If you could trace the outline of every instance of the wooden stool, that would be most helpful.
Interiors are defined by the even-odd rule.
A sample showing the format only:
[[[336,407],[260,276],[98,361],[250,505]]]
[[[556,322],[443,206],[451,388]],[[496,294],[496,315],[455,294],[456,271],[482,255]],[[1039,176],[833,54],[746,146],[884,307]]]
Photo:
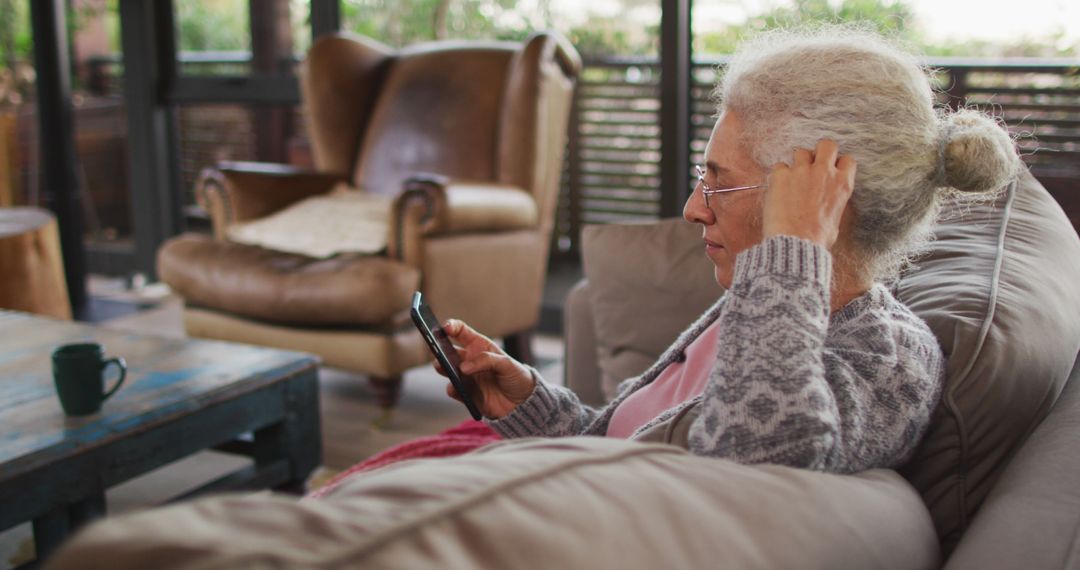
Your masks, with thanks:
[[[58,233],[58,226],[52,214],[43,209],[31,207],[0,208],[0,307],[70,320],[72,315],[66,284]]]

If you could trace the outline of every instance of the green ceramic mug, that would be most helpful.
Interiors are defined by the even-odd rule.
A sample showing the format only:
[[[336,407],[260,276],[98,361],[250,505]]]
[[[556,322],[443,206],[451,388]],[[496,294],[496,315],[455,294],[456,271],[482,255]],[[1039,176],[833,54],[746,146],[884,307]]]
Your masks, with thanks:
[[[100,410],[103,402],[117,391],[125,379],[127,368],[125,361],[121,358],[106,358],[104,347],[97,343],[78,343],[63,345],[55,349],[52,354],[53,377],[62,408],[66,414],[74,416],[93,414]],[[105,370],[111,364],[115,364],[119,370],[119,378],[111,389],[105,390]]]

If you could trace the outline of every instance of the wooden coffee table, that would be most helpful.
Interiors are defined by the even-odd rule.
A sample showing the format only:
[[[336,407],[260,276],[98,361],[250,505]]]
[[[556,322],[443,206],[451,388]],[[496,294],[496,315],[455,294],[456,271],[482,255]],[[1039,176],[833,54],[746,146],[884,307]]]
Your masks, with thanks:
[[[31,520],[38,559],[42,560],[79,525],[105,513],[105,489],[190,455],[210,448],[251,456],[253,464],[185,495],[230,489],[270,488],[300,490],[305,479],[321,461],[321,446],[316,358],[306,354],[214,341],[168,339],[0,310],[0,531]],[[61,410],[52,382],[50,352],[58,344],[90,340],[104,344],[109,355],[125,357],[130,371],[123,387],[103,405],[101,413],[83,417],[66,417]]]

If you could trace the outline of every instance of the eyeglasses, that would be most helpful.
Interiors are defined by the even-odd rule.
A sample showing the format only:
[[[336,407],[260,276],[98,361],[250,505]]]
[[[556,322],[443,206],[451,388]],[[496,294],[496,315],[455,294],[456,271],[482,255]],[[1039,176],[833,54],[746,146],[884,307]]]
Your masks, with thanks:
[[[705,201],[706,207],[709,207],[709,196],[711,195],[752,189],[767,188],[768,184],[763,184],[725,188],[711,188],[705,180],[705,171],[700,165],[696,165],[695,168],[698,175],[698,182],[702,187],[702,194]]]

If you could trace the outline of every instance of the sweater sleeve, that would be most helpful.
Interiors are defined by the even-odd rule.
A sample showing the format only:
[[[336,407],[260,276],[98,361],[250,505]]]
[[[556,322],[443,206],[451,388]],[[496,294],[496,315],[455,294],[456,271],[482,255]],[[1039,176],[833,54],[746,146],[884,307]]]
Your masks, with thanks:
[[[703,395],[701,412],[690,429],[689,448],[696,454],[727,458],[743,463],[772,463],[840,472],[893,464],[912,449],[926,424],[940,385],[943,357],[929,329],[910,313],[917,333],[911,337],[893,315],[869,316],[870,323],[840,349],[829,348],[831,255],[825,248],[790,236],[775,236],[739,254],[732,287],[720,318],[717,360]],[[902,345],[921,346],[921,354],[904,353]],[[921,357],[925,365],[911,362]]]
[[[536,436],[551,437],[560,437],[580,434],[599,414],[598,410],[583,404],[571,390],[545,382],[535,369],[530,369],[535,383],[534,391],[525,401],[504,417],[496,419],[485,419],[486,423],[504,438],[515,438]]]
[[[839,420],[836,401],[824,378],[823,353],[830,311],[831,256],[826,249],[793,237],[777,235],[739,254],[726,306],[720,316],[717,361],[703,395],[701,412],[689,431],[690,450],[697,454],[729,458],[744,463],[777,463],[823,469],[838,440]]]

